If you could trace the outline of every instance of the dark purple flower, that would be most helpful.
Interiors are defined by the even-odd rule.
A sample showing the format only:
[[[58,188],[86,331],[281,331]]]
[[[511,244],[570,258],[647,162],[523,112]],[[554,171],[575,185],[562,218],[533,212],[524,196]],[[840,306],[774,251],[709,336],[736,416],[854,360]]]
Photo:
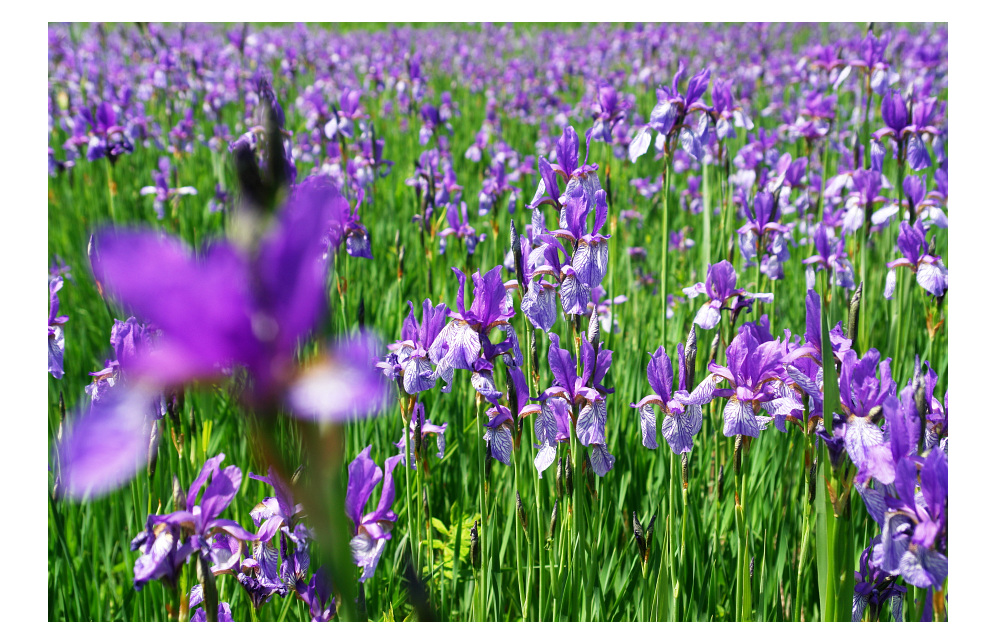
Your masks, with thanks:
[[[189,598],[189,608],[193,609],[197,607],[190,619],[191,622],[206,622],[206,614],[204,608],[198,606],[204,601],[203,592],[203,588],[199,583],[191,588]],[[233,622],[230,605],[226,602],[219,602],[218,607],[217,622]]]
[[[673,389],[673,373],[671,363],[663,347],[659,347],[652,356],[647,368],[647,377],[654,394],[646,396],[637,403],[631,403],[631,407],[639,409],[644,446],[656,450],[656,413],[653,405],[659,406],[665,414],[661,429],[662,434],[675,454],[679,454],[691,451],[693,438],[702,427],[702,416],[701,405],[695,404],[685,405],[672,397],[672,393],[688,395],[687,375],[683,345],[679,344],[677,348],[679,381],[677,389]]]
[[[729,261],[725,260],[709,266],[705,283],[700,282],[682,290],[689,298],[693,298],[700,294],[706,294],[710,300],[701,306],[693,322],[704,329],[712,329],[720,322],[720,310],[728,308],[732,311],[751,306],[754,300],[769,303],[773,301],[773,294],[767,293],[750,293],[743,289],[736,289],[737,275]],[[729,299],[733,302],[727,306]]]
[[[709,376],[689,395],[675,394],[676,401],[685,405],[704,405],[714,398],[723,397],[730,399],[724,409],[724,436],[731,437],[738,434],[755,437],[773,420],[778,430],[785,431],[785,417],[799,404],[785,390],[781,382],[785,377],[785,369],[782,362],[785,356],[782,343],[773,339],[767,329],[767,319],[762,315],[762,322],[755,324],[745,324],[726,350],[727,367],[711,362],[708,369],[713,375]],[[732,387],[723,389],[717,388],[717,376],[728,381]],[[772,418],[756,415],[762,408],[770,414]]]
[[[848,258],[843,234],[833,243],[830,238],[830,231],[821,223],[816,226],[813,237],[816,254],[803,260],[803,264],[807,265],[806,272],[807,289],[815,289],[815,270],[825,270],[831,273],[834,285],[849,289],[855,288],[854,277],[854,268]]]
[[[899,583],[897,576],[889,574],[874,564],[871,560],[873,551],[881,542],[881,536],[876,536],[859,557],[859,570],[854,573],[855,578],[854,593],[852,604],[852,621],[861,621],[866,608],[871,607],[872,615],[877,618],[882,608],[889,605],[894,622],[903,622],[903,613],[902,609],[906,588]]]
[[[235,465],[219,470],[224,453],[207,460],[198,476],[189,489],[185,501],[185,508],[165,515],[149,515],[145,530],[131,542],[132,550],[141,549],[143,553],[135,563],[135,588],[139,589],[150,580],[165,576],[174,581],[180,567],[190,554],[197,552],[208,561],[212,560],[212,537],[221,531],[239,540],[251,542],[258,538],[243,528],[236,522],[219,516],[231,503],[241,484],[242,478],[241,470]],[[203,487],[199,505],[197,499]]]
[[[892,299],[896,284],[896,267],[905,267],[916,273],[916,282],[929,293],[937,297],[943,296],[948,288],[948,272],[941,257],[929,254],[924,227],[922,219],[917,219],[912,226],[905,221],[900,224],[900,231],[896,245],[903,256],[886,264],[889,269],[886,278],[885,299]]]

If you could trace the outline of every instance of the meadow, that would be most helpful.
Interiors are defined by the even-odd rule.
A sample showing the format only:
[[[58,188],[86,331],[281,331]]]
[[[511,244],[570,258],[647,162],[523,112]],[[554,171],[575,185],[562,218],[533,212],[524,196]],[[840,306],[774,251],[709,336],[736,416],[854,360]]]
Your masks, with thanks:
[[[947,621],[947,398],[947,26],[914,24],[378,25],[53,24],[49,25],[49,153],[48,613],[49,621]]]

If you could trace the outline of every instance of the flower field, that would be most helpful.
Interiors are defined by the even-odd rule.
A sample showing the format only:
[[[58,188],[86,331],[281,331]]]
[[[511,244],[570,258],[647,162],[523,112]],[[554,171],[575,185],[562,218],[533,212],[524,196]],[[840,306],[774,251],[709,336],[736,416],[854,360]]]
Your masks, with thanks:
[[[50,24],[48,30],[48,619],[59,621],[948,621],[948,30],[946,24],[661,24],[340,26],[228,24]]]

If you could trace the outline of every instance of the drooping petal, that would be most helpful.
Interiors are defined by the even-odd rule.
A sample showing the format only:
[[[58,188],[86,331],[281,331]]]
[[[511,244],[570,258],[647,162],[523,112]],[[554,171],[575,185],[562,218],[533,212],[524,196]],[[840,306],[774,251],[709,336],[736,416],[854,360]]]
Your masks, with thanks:
[[[759,436],[760,432],[759,420],[755,415],[750,402],[742,402],[732,397],[724,408],[724,436],[731,437],[739,434],[755,438]]]
[[[387,539],[374,539],[365,533],[360,533],[354,537],[350,542],[350,547],[354,563],[364,569],[359,579],[361,583],[365,582],[372,577],[379,561],[386,547]]]
[[[645,404],[639,407],[639,414],[644,447],[651,449],[657,449],[656,434],[656,411],[653,404]]]
[[[576,429],[578,440],[586,446],[592,443],[605,443],[605,428],[607,416],[607,411],[605,401],[601,400],[586,405],[580,412],[578,416]]]
[[[615,462],[615,457],[608,452],[607,447],[603,444],[591,443],[590,460],[593,471],[600,477],[604,477],[607,472],[611,470]]]

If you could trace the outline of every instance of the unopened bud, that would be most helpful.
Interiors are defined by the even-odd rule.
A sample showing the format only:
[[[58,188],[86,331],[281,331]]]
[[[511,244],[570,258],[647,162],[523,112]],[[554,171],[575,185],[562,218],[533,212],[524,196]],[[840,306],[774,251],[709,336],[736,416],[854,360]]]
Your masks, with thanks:
[[[186,496],[178,478],[175,474],[172,481],[173,511],[186,511]]]
[[[735,439],[734,460],[734,470],[735,476],[739,478],[741,473],[743,442],[743,435],[738,434]]]
[[[919,356],[916,357],[916,369],[913,380],[914,394],[914,402],[920,422],[919,433],[921,440],[926,426],[926,413],[927,409],[925,376],[924,371],[924,366],[920,364]],[[918,444],[918,450],[922,447]]]
[[[610,211],[613,210],[613,193],[611,175],[611,167],[608,163],[606,166],[606,186],[607,204]]]
[[[203,556],[198,555],[196,558],[196,569],[197,578],[201,585],[203,593],[205,618],[207,622],[218,622],[218,597],[217,588],[215,582],[215,575],[211,570],[211,563]]]
[[[564,491],[568,498],[573,498],[574,485],[573,476],[574,474],[571,459],[569,458],[565,459],[564,472],[565,470],[564,482]]]
[[[714,336],[711,342],[710,346],[709,361],[714,363],[718,354],[720,342],[720,334],[717,332]]]
[[[521,526],[524,532],[528,535],[527,522],[527,513],[518,491],[516,491],[516,511]]]
[[[857,336],[860,305],[863,292],[863,281],[858,286],[851,298],[850,302],[848,320],[848,338],[854,341]]]
[[[558,517],[558,511],[559,501],[555,501],[551,515],[551,519],[549,527],[548,539],[552,539],[556,529]]]
[[[525,297],[526,289],[526,282],[524,272],[522,250],[520,238],[514,223],[514,219],[510,221],[510,241],[511,249],[513,254],[516,278],[523,295]]]
[[[417,409],[415,415],[415,426],[413,434],[413,451],[416,463],[419,459],[421,454],[422,437],[423,415],[421,409]]]
[[[815,460],[810,467],[808,474],[807,497],[808,504],[812,505],[814,503],[816,492],[816,484],[817,464]]]
[[[590,317],[587,329],[587,338],[597,352],[600,341],[600,326],[597,313],[593,311]]]
[[[357,316],[358,328],[363,329],[365,326],[365,302],[363,297],[361,294],[357,310]]]
[[[638,519],[637,513],[634,510],[632,519],[633,523],[633,531],[642,561],[645,565],[648,557],[648,551],[647,544],[643,527]]]
[[[683,490],[687,490],[688,488],[689,471],[688,456],[688,452],[681,453],[681,470],[682,486]]]
[[[697,336],[694,323],[692,324],[686,340],[684,352],[684,357],[686,372],[686,380],[690,388],[695,382],[695,363],[697,355]]]
[[[563,480],[565,476],[564,467],[564,461],[562,456],[558,458],[556,477],[556,489],[557,499],[562,498],[563,494]]]
[[[750,580],[753,580],[754,570],[755,560],[754,556],[752,556],[749,565],[749,576]]]
[[[930,241],[928,245],[927,254],[932,256],[936,255],[936,234],[932,235]]]
[[[149,444],[147,454],[147,471],[149,479],[153,478],[155,474],[158,452],[158,445],[162,430],[162,425],[165,421],[160,419],[153,421]]]
[[[470,561],[473,568],[479,567],[480,563],[480,539],[478,529],[479,522],[475,521],[473,526],[470,531]]]
[[[400,245],[398,253],[397,276],[400,281],[403,277],[404,271],[405,245]]]
[[[717,479],[717,488],[716,492],[717,496],[716,498],[718,499],[722,497],[723,486],[724,482],[724,466],[720,464]]]
[[[582,465],[582,471],[584,475],[586,487],[590,495],[596,499],[597,499],[597,491],[595,488],[595,474],[587,450],[583,450],[584,458]]]

